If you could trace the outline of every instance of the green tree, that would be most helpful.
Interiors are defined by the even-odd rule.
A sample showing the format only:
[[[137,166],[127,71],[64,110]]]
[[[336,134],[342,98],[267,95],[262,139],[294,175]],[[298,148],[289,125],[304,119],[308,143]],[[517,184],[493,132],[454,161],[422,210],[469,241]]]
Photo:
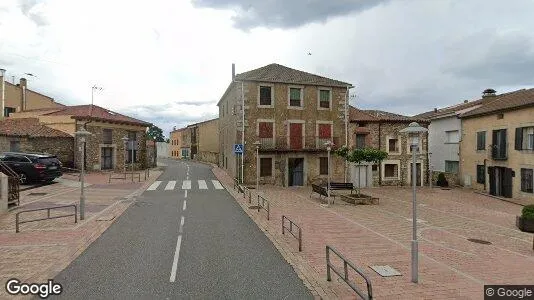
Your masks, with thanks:
[[[147,134],[148,138],[157,142],[164,142],[165,140],[162,129],[152,124],[149,128]]]

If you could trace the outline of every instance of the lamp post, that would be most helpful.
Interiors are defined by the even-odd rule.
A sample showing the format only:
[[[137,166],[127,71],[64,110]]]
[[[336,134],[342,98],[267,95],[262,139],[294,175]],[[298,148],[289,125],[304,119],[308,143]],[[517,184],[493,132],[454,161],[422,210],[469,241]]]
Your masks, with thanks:
[[[85,149],[86,137],[90,136],[92,134],[89,132],[85,130],[87,129],[83,128],[82,129],[77,131],[73,134],[78,138],[80,143],[81,143],[81,167],[80,180],[81,184],[80,207],[80,220],[84,220],[85,214],[85,197],[84,190],[85,156]]]
[[[416,122],[411,122],[408,127],[399,131],[399,132],[403,133],[407,133],[412,140],[411,146],[412,154],[412,175],[413,197],[412,205],[413,215],[412,223],[413,231],[413,236],[411,244],[411,255],[412,263],[411,268],[412,282],[417,284],[418,280],[418,251],[417,228],[417,217],[416,194],[416,152],[418,151],[419,141],[419,136],[420,134],[428,131],[428,129],[422,127]]]
[[[0,105],[1,113],[0,111],[2,119],[5,115],[4,116],[5,104],[5,74],[6,70],[0,68],[0,72],[1,82],[0,84],[1,88],[0,97],[1,95],[1,107]]]
[[[257,141],[252,144],[255,145],[256,153],[256,190],[258,194],[259,192],[259,182],[260,168],[259,149],[261,145],[261,141]]]
[[[330,159],[330,154],[333,144],[331,141],[327,141],[324,145],[326,146],[327,152],[327,162],[328,166],[327,179],[327,197],[328,195],[327,205],[331,204],[330,203],[330,178],[331,174]]]
[[[123,167],[125,179],[126,179],[126,171],[127,153],[127,145],[129,138],[126,136],[124,136],[121,140],[123,141],[124,147],[124,152]]]

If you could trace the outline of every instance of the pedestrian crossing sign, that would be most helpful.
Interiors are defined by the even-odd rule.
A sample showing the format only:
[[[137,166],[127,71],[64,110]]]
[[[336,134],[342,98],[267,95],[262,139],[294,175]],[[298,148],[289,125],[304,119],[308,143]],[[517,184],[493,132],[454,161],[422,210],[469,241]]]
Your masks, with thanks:
[[[241,144],[234,144],[234,153],[237,154],[243,154],[243,145]]]

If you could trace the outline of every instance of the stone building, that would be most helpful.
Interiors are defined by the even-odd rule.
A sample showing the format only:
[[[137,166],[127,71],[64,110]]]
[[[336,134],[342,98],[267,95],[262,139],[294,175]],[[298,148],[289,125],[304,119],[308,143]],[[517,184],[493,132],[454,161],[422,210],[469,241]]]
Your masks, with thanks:
[[[410,185],[411,181],[412,164],[411,139],[407,134],[398,132],[405,128],[412,122],[417,122],[423,127],[427,127],[429,123],[428,120],[409,117],[387,112],[375,110],[361,110],[350,106],[349,142],[350,148],[370,148],[379,149],[388,153],[388,157],[378,165],[373,165],[364,172],[368,173],[372,171],[373,185],[391,185],[395,186]],[[419,151],[416,158],[417,181],[417,185],[421,186],[428,183],[428,146],[427,133],[421,133],[420,138]]]
[[[462,123],[462,132],[460,146],[460,171],[462,183],[466,186],[471,186],[476,189],[485,191],[492,195],[518,199],[534,200],[534,194],[533,190],[534,182],[534,89],[524,89],[516,91],[498,95],[492,90],[485,90],[481,100],[482,106],[460,115]]]
[[[123,170],[126,161],[128,168],[143,168],[147,167],[146,158],[146,134],[149,123],[114,112],[96,105],[77,105],[52,108],[30,110],[11,114],[9,118],[38,118],[40,122],[51,128],[62,131],[74,137],[74,132],[83,128],[92,133],[86,143],[86,158],[85,165],[88,170],[106,170],[110,169]],[[81,168],[81,157],[78,145],[72,149],[74,153],[74,167]],[[127,139],[126,144],[123,138]]]
[[[220,150],[219,165],[231,175],[242,180],[247,184],[255,183],[257,173],[262,184],[273,184],[287,186],[299,186],[326,180],[328,169],[326,142],[333,142],[335,147],[345,144],[345,109],[351,84],[293,69],[277,64],[272,64],[236,75],[233,66],[231,82],[218,103],[219,111],[219,144]],[[336,157],[332,157],[331,171],[333,180],[344,180],[344,162]],[[234,154],[234,144],[244,144],[244,156]],[[259,166],[257,162],[255,142],[258,142]]]
[[[170,147],[169,151],[170,157],[174,158],[179,159],[183,158],[187,156],[187,151],[182,151],[182,133],[185,129],[186,128],[182,128],[178,129],[174,129],[174,130],[170,132],[169,136],[170,136]]]
[[[73,164],[74,159],[73,153],[74,143],[74,138],[68,133],[48,127],[42,123],[36,118],[30,118],[14,119],[6,118],[0,122],[0,152],[33,152],[46,153],[56,155],[61,162],[65,165]]]
[[[207,121],[191,124],[184,128],[174,130],[170,133],[173,153],[172,152],[172,157],[180,159],[183,158],[189,158],[207,162],[216,163],[218,162],[219,149],[218,139],[219,132],[218,119],[212,119]]]

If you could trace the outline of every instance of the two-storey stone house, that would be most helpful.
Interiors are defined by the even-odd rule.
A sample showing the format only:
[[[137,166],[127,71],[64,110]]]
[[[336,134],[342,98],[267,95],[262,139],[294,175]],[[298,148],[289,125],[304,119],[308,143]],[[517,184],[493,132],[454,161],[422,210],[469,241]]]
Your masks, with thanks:
[[[404,133],[400,133],[400,130],[404,129],[412,122],[417,122],[424,127],[428,127],[429,120],[415,118],[387,112],[375,110],[361,110],[350,106],[349,147],[353,149],[358,148],[372,148],[381,150],[388,153],[388,157],[378,165],[374,165],[361,169],[351,165],[351,179],[356,186],[399,185],[411,185],[412,162],[411,137]],[[422,186],[428,183],[428,150],[427,133],[421,133],[419,137],[419,150],[416,157],[417,185]],[[355,175],[355,170],[358,170]]]
[[[325,181],[328,173],[328,165],[326,143],[330,142],[337,146],[345,145],[346,112],[348,94],[351,84],[308,73],[277,64],[272,64],[236,75],[232,69],[232,81],[218,103],[219,111],[219,143],[220,147],[219,165],[228,171],[230,175],[242,180],[247,184],[254,183],[258,174],[261,184],[273,184],[287,186],[300,186],[315,182]],[[332,155],[331,166],[331,173],[333,180],[344,180],[344,161]],[[236,155],[234,152],[234,144],[244,144],[244,155]]]

